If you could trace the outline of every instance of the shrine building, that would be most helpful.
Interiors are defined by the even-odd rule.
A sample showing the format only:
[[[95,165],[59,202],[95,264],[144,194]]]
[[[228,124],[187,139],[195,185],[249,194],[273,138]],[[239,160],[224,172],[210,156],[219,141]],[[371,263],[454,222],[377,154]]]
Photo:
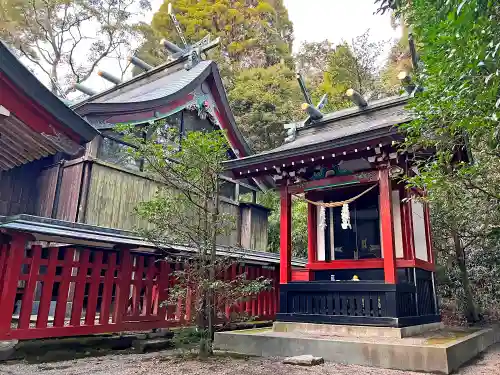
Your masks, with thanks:
[[[281,198],[280,231],[280,303],[277,321],[403,327],[440,321],[435,285],[435,266],[433,257],[428,206],[413,198],[424,192],[406,188],[402,178],[404,174],[417,173],[413,162],[418,155],[400,150],[404,135],[397,127],[411,119],[405,108],[409,95],[386,98],[367,103],[356,91],[348,90],[348,94],[358,106],[323,115],[311,103],[302,106],[311,115],[305,122],[286,125],[290,135],[282,146],[262,153],[229,161],[226,165],[236,178],[272,178]],[[304,270],[291,268],[292,250],[292,203],[294,199],[308,201],[308,261]]]

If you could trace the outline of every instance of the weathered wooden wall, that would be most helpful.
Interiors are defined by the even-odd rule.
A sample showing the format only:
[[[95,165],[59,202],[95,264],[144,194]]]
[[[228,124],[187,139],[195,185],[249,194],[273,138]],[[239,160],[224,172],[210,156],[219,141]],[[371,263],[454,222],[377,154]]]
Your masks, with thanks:
[[[37,215],[39,210],[37,205],[39,204],[39,188],[37,180],[42,172],[43,168],[53,162],[51,157],[34,161],[28,164],[14,168],[8,171],[0,172],[0,215],[6,215],[26,214]]]
[[[140,202],[151,200],[161,183],[147,177],[143,173],[130,171],[119,166],[93,159],[80,158],[70,161],[54,164],[52,160],[36,162],[0,174],[0,215],[29,214],[46,217],[53,217],[57,219],[119,229],[130,230],[146,226],[133,211]],[[230,234],[218,237],[218,244],[228,246],[242,246],[246,248],[266,251],[267,244],[267,211],[254,205],[242,205],[231,199],[221,197],[221,212],[231,214],[234,218],[234,227]]]
[[[219,236],[217,240],[219,245],[230,246],[239,246],[240,240],[240,236],[239,231],[240,226],[239,223],[241,222],[239,217],[240,213],[239,206],[236,202],[234,203],[227,201],[222,200],[220,203],[220,212],[223,213],[232,215],[234,219],[234,225],[232,230],[230,234],[223,236]]]
[[[128,230],[132,230],[137,226],[143,224],[134,213],[134,208],[141,202],[146,201],[152,198],[160,184],[157,182],[135,173],[128,171],[116,166],[94,161],[92,163],[88,197],[87,198],[85,212],[85,219],[80,221],[90,224]]]
[[[132,230],[147,223],[141,221],[134,212],[135,207],[141,202],[150,200],[161,185],[158,181],[150,179],[138,172],[129,171],[117,166],[99,161],[92,161],[89,190],[86,200],[85,215],[79,217],[79,221],[89,224],[128,230]],[[232,214],[235,218],[235,225],[239,220],[239,207],[235,202],[221,201],[221,212]],[[239,232],[236,224],[234,230],[227,236],[221,236],[218,241],[220,245],[237,245],[239,241]]]
[[[250,203],[243,203],[240,205],[241,215],[241,247],[263,251],[267,251],[268,235],[268,220],[269,210],[262,206]]]
[[[62,220],[75,222],[77,220],[78,206],[80,201],[82,185],[82,179],[84,167],[84,162],[80,161],[74,161],[74,163],[65,164],[59,189],[60,189],[58,202],[57,203],[57,211],[56,218]]]
[[[38,197],[36,205],[37,209],[36,215],[44,217],[52,217],[52,211],[54,206],[54,202],[56,194],[57,184],[59,172],[61,168],[61,164],[57,164],[42,170],[37,180]]]

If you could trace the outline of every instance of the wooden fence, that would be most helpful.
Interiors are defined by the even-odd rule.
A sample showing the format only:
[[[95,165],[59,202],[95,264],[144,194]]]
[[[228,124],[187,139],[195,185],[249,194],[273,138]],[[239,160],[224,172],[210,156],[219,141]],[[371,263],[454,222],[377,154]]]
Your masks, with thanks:
[[[152,254],[134,252],[125,248],[118,250],[107,250],[74,246],[44,247],[36,243],[27,245],[26,237],[18,233],[0,246],[0,340],[57,337],[128,331],[136,331],[179,326],[191,321],[191,303],[182,301],[174,305],[165,306],[161,303],[167,299],[169,289],[177,282],[172,272],[181,267],[180,263],[174,263],[161,259]],[[224,277],[231,279],[244,272],[252,279],[262,276],[274,280],[272,290],[262,292],[254,298],[240,301],[235,305],[224,308],[227,319],[234,311],[261,319],[274,319],[278,305],[277,266],[271,267],[250,264],[240,265],[234,263]]]

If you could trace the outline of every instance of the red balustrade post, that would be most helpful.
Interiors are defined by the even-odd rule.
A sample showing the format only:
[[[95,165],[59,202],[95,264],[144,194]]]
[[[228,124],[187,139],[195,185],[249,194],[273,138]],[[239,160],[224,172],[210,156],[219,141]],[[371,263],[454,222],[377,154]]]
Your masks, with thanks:
[[[129,249],[123,249],[120,254],[121,256],[120,269],[118,275],[118,281],[116,291],[115,308],[113,321],[118,324],[122,322],[125,314],[126,316],[130,293],[130,289],[132,270],[132,257]]]
[[[20,234],[15,234],[10,242],[10,247],[9,252],[5,261],[5,273],[2,291],[0,298],[0,335],[2,335],[9,332],[11,328],[11,323],[18,283],[22,265],[25,257],[25,252],[26,238]]]
[[[53,325],[55,327],[63,327],[66,316],[68,305],[68,298],[70,283],[72,275],[72,271],[74,258],[75,254],[75,249],[67,248],[65,251],[65,255],[63,268],[61,276],[61,280],[59,286],[57,301]]]
[[[113,287],[115,283],[115,275],[117,254],[114,252],[109,254],[107,258],[107,267],[104,280],[104,285],[101,302],[101,306],[99,320],[99,324],[109,324],[109,316],[111,308]]]
[[[47,270],[46,274],[44,276],[42,293],[41,294],[36,325],[36,328],[46,328],[47,326],[52,298],[53,287],[55,279],[56,273],[56,269],[58,261],[58,256],[59,248],[55,247],[51,247],[49,250],[49,256]]]

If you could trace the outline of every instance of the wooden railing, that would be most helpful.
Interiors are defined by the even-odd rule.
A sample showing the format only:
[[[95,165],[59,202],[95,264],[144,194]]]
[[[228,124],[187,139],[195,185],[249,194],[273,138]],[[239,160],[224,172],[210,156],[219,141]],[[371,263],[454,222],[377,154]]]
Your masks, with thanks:
[[[318,323],[330,323],[360,325],[401,326],[424,323],[439,320],[434,311],[424,310],[419,314],[417,306],[428,304],[433,293],[424,295],[418,301],[416,298],[416,286],[407,283],[397,284],[386,284],[382,282],[361,281],[356,282],[336,281],[329,282],[323,281],[313,281],[311,282],[294,282],[280,285],[280,308],[276,320]]]
[[[110,332],[136,331],[187,325],[192,319],[192,302],[181,301],[173,305],[165,306],[161,303],[167,299],[169,290],[175,282],[172,272],[182,266],[178,263],[172,263],[158,257],[151,253],[135,252],[123,246],[114,250],[84,247],[73,245],[44,247],[40,243],[28,244],[26,234],[15,233],[11,239],[0,241],[0,340],[15,339],[28,339],[82,335]],[[278,294],[276,281],[271,290],[263,292],[251,299],[224,308],[226,320],[235,312],[261,319],[273,319],[276,313]],[[265,277],[277,281],[277,267],[235,263],[224,277],[232,279],[244,272],[251,278]]]

